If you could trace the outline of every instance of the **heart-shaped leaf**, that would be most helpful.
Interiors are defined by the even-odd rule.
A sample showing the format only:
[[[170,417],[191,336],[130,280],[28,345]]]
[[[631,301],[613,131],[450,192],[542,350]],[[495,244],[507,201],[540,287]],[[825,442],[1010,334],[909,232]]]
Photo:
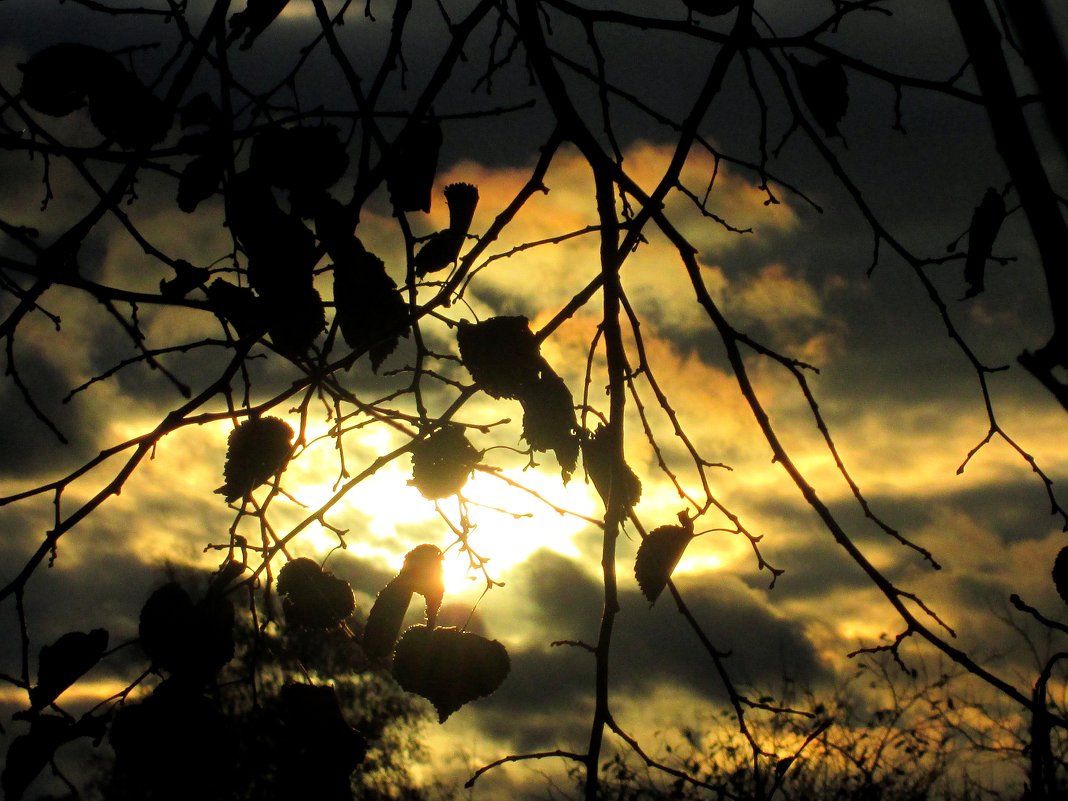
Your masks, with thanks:
[[[439,715],[439,722],[443,722],[454,712],[470,701],[489,695],[499,687],[509,673],[510,661],[506,649],[500,642],[452,628],[429,629],[424,626],[415,626],[407,630],[397,645],[392,673],[402,688],[425,698],[433,704]]]
[[[347,582],[322,569],[315,561],[307,558],[299,558],[286,563],[279,572],[277,587],[279,594],[283,596],[283,608],[287,624],[300,628],[326,629],[335,627],[352,614],[355,608],[355,601],[351,588]]]

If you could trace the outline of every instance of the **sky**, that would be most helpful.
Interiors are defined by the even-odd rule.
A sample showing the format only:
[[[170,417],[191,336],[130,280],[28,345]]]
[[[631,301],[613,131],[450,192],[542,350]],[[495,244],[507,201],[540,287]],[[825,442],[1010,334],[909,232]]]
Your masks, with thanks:
[[[1015,362],[1021,351],[1042,346],[1052,330],[1040,267],[1013,191],[982,294],[969,300],[960,260],[923,267],[955,326],[982,364],[1008,368],[988,375],[997,422],[1043,472],[997,436],[968,460],[991,427],[979,382],[911,267],[884,245],[872,269],[872,231],[812,143],[796,131],[776,150],[791,120],[769,71],[753,56],[768,113],[768,167],[777,204],[759,188],[760,112],[744,68],[736,62],[698,131],[725,159],[695,147],[680,180],[698,198],[714,176],[706,217],[682,191],[669,193],[663,210],[696,251],[704,285],[733,326],[775,352],[818,368],[804,372],[842,460],[875,514],[933,556],[940,571],[867,520],[826,445],[794,376],[774,360],[747,350],[748,374],[793,461],[872,565],[932,608],[953,631],[952,644],[1027,693],[1040,667],[1036,655],[1064,648],[1009,605],[1013,592],[1054,620],[1065,615],[1048,573],[1064,541],[1064,517],[1051,514],[1044,474],[1059,501],[1068,472],[1066,411]],[[363,614],[415,544],[446,548],[446,617],[507,645],[512,671],[498,692],[423,730],[433,769],[461,780],[482,764],[510,753],[585,748],[592,705],[592,659],[581,649],[551,643],[595,640],[601,612],[601,501],[580,468],[565,485],[552,453],[527,468],[519,402],[476,393],[458,413],[486,467],[438,509],[411,485],[411,461],[403,455],[361,482],[293,540],[291,556],[309,555],[351,583]],[[850,652],[902,632],[904,624],[818,519],[771,453],[674,249],[652,228],[620,271],[651,373],[706,468],[714,497],[756,537],[764,560],[785,572],[774,581],[730,519],[713,511],[701,518],[673,580],[741,686],[758,696],[790,681],[830,693],[855,672]],[[38,568],[24,592],[32,655],[67,631],[106,627],[113,645],[136,637],[140,606],[173,565],[213,570],[236,514],[218,494],[231,423],[218,396],[203,408],[217,417],[167,434],[115,495],[61,539],[53,566]],[[29,393],[69,441],[63,446],[34,415],[11,379],[0,384],[0,495],[11,497],[69,474],[102,450],[150,432],[182,399],[162,372],[134,363],[64,398],[135,355],[128,335],[106,308],[75,289],[54,287],[41,299],[44,310],[21,322],[10,351]],[[983,112],[975,104],[909,86],[902,90],[898,132],[892,88],[852,67],[842,136],[823,140],[889,232],[922,257],[945,257],[967,228],[985,189],[1008,182]],[[416,237],[448,225],[444,186],[476,184],[480,198],[469,232],[479,238],[525,183],[553,126],[545,99],[518,55],[483,83],[493,28],[483,24],[433,106],[445,133],[430,212],[407,215]],[[563,145],[534,197],[477,260],[463,300],[439,311],[450,320],[524,314],[539,331],[599,272],[597,237],[571,235],[597,223],[592,174],[577,147]],[[666,596],[650,607],[633,579],[639,532],[627,524],[616,550],[621,608],[610,668],[616,719],[657,753],[686,727],[701,727],[725,707],[725,695],[706,655]],[[820,36],[818,42],[890,74],[945,80],[965,61],[959,37],[943,4],[887,1]],[[114,49],[160,41],[134,58],[146,76],[173,50],[174,25],[92,12],[81,4],[7,0],[0,5],[0,87],[17,92],[21,63],[40,48],[67,40]],[[608,79],[670,119],[684,116],[718,47],[714,40],[661,29],[637,34],[597,23]],[[187,216],[176,210],[174,174],[150,170],[122,210],[154,247],[202,267],[226,265],[232,245],[218,195]],[[66,160],[12,152],[4,145],[0,222],[37,228],[39,242],[50,243],[95,197]],[[283,474],[287,496],[272,500],[271,523],[286,533],[332,497],[343,475],[324,404],[313,398],[305,422],[307,443]],[[233,52],[232,69],[253,92],[275,85],[316,31],[310,3],[294,0],[249,49]],[[85,276],[127,290],[153,292],[171,273],[108,217],[78,254]],[[620,97],[612,98],[613,128],[628,175],[647,192],[653,190],[672,156],[673,132]],[[627,402],[625,458],[643,485],[635,512],[646,530],[674,523],[687,504],[659,465],[634,401]],[[53,522],[55,495],[45,492],[0,506],[0,586],[14,579]],[[448,40],[439,14],[416,14],[404,41],[405,87],[395,72],[386,82],[381,109],[410,108]],[[545,340],[540,352],[581,403],[589,348],[602,317],[599,293]],[[139,307],[137,316],[151,348],[220,338],[219,320],[204,311]],[[367,200],[356,233],[399,283],[404,279],[404,241],[383,190]],[[340,33],[356,67],[371,75],[388,39],[391,3],[373,2],[374,22],[354,4]],[[639,396],[662,454],[685,493],[702,498],[700,477],[649,385],[639,376]],[[304,110],[345,104],[344,86],[320,46],[282,97]],[[409,339],[375,375],[364,358],[337,380],[366,402],[404,386],[414,350]],[[136,669],[127,650],[103,661],[60,700],[78,710],[121,688]],[[559,767],[542,760],[499,768],[476,783],[473,798],[539,791]],[[408,437],[380,423],[346,432],[343,465],[353,476]],[[780,37],[800,35],[833,10],[832,3],[758,2],[764,21]],[[197,392],[216,377],[226,354],[210,345],[160,357],[168,369]],[[275,355],[248,361],[255,403],[286,393],[301,373]],[[0,674],[20,673],[18,613],[11,597],[0,603]],[[583,29],[554,10],[551,44],[583,64],[595,63]],[[34,117],[61,141],[91,146],[101,141],[84,111],[62,118]],[[120,454],[65,488],[60,509],[67,515],[114,476]],[[465,516],[494,587],[467,570],[451,529]],[[1066,161],[1051,145],[1038,108],[1027,111],[1054,185],[1064,186]],[[562,66],[584,118],[604,141],[595,91]],[[0,697],[8,740],[25,730],[10,714],[26,704],[24,690],[3,682]],[[458,354],[453,330],[429,318],[421,333],[436,353]],[[603,347],[594,357],[588,404],[607,414]],[[439,414],[457,397],[455,384],[427,381],[424,400]],[[28,251],[7,231],[0,233],[0,257],[28,261]],[[937,670],[936,656],[909,643],[902,652],[915,665]],[[733,15],[696,20],[698,33],[728,31]],[[298,427],[295,395],[270,412]],[[453,381],[470,381],[455,359],[434,366]],[[682,24],[685,5],[666,2],[656,15]],[[810,63],[819,58],[802,46],[773,50]],[[5,107],[3,142],[18,134],[15,115]],[[42,211],[46,166],[56,195]],[[444,3],[456,21],[476,4]],[[627,354],[637,364],[637,340],[625,326]],[[1015,59],[1021,93],[1034,89]],[[648,10],[634,2],[583,6]],[[114,175],[114,165],[93,162],[95,175]],[[240,531],[259,538],[252,520],[243,519]],[[111,7],[160,7],[148,0]],[[347,200],[344,177],[332,191]]]

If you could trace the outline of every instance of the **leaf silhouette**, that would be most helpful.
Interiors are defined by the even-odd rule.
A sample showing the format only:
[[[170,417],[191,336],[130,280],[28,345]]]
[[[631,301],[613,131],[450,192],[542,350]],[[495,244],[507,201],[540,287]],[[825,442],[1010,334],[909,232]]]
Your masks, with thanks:
[[[63,635],[53,644],[44,646],[40,650],[37,685],[29,690],[31,709],[38,711],[48,706],[79,678],[87,672],[96,664],[107,649],[109,635],[105,629],[94,629],[89,632],[70,632]]]
[[[510,660],[506,649],[500,642],[452,628],[430,629],[424,626],[413,626],[407,630],[397,645],[392,673],[402,688],[425,698],[433,704],[442,723],[454,712],[467,703],[490,694],[500,686],[510,671]]]
[[[614,463],[608,427],[599,424],[597,430],[582,439],[581,448],[585,468],[607,509],[610,497],[614,497],[619,508],[625,511],[633,507],[641,497],[641,482],[624,460]]]
[[[289,0],[247,0],[246,10],[232,14],[230,21],[231,33],[228,41],[234,41],[242,35],[245,37],[239,48],[245,50],[250,48],[256,39],[284,9]]]
[[[358,239],[349,235],[352,244],[347,247],[348,257],[336,261],[333,267],[335,315],[345,341],[354,351],[369,351],[373,370],[377,371],[383,361],[396,347],[400,337],[409,335],[410,319],[407,305],[381,259],[364,249]]]
[[[262,297],[260,307],[267,320],[267,330],[276,349],[285,356],[296,358],[305,355],[326,325],[324,304],[317,290],[313,286],[297,284],[285,297],[273,294]]]
[[[442,141],[442,131],[436,120],[424,120],[408,125],[394,144],[387,184],[394,207],[401,211],[430,211],[432,190]]]
[[[1052,571],[1052,576],[1055,587],[1061,598],[1068,604],[1068,545],[1059,551],[1056,557]]]
[[[221,279],[215,279],[207,288],[208,299],[213,311],[224,320],[232,325],[240,338],[258,338],[266,332],[265,316],[260,301],[249,287],[240,287]]]
[[[0,779],[5,801],[20,801],[29,785],[52,760],[57,748],[74,737],[74,726],[68,719],[53,715],[39,715],[32,721],[29,733],[16,738],[9,745],[3,770]]]
[[[254,489],[285,469],[290,455],[293,431],[287,423],[275,417],[263,417],[246,419],[230,433],[224,472],[225,483],[214,492],[224,495],[227,503],[231,503],[247,495]]]
[[[308,782],[323,783],[328,787],[339,785],[349,792],[348,777],[364,761],[368,748],[366,739],[345,721],[334,687],[323,685],[291,683],[283,685],[279,695],[281,720],[285,729],[285,739],[291,765],[299,768],[293,778],[295,785],[304,785],[300,797],[323,797],[320,793],[308,792]]]
[[[225,168],[225,161],[219,154],[211,153],[198,156],[188,162],[181,172],[178,185],[177,205],[184,213],[192,213],[201,202],[211,197],[218,190]]]
[[[520,400],[524,409],[523,424],[523,436],[534,451],[553,451],[561,468],[565,484],[576,468],[580,446],[577,430],[578,426],[572,396],[563,379],[545,365],[538,380],[524,389]]]
[[[380,592],[368,615],[362,638],[363,649],[370,661],[382,661],[388,659],[396,643],[413,594],[410,584],[405,578],[398,576],[391,580]]]
[[[303,217],[313,216],[327,189],[341,178],[349,164],[349,158],[341,142],[338,127],[331,125],[281,128],[272,127],[258,134],[253,141],[250,158],[250,168],[265,182],[289,191],[291,204],[295,213]]]
[[[994,188],[988,188],[978,207],[974,210],[969,229],[968,248],[964,272],[964,278],[968,286],[963,299],[974,297],[984,291],[985,266],[992,253],[992,248],[1006,215],[1005,203],[1000,194]]]
[[[662,526],[655,529],[643,540],[638,550],[635,563],[635,575],[643,595],[653,604],[662,592],[693,536],[692,523],[684,527],[671,525]]]
[[[283,609],[287,624],[300,628],[325,629],[335,627],[355,611],[355,600],[349,584],[344,580],[323,569],[313,560],[306,558],[299,558],[286,563],[279,572],[277,586],[278,592],[283,598]]]
[[[839,136],[838,123],[844,116],[849,103],[848,90],[848,80],[844,69],[840,63],[829,58],[814,65],[808,65],[790,57],[800,92],[804,101],[827,136]]]
[[[171,119],[162,101],[158,98],[136,78],[115,61],[113,65],[109,64],[95,80],[88,93],[88,103],[91,121],[101,134],[128,149],[147,147],[162,140],[170,128]]]
[[[443,560],[443,553],[436,545],[424,544],[418,546],[407,553],[398,579],[405,580],[412,591],[424,597],[426,604],[427,627],[433,628],[444,595]]]
[[[450,222],[447,228],[432,235],[415,256],[414,260],[415,272],[420,277],[447,267],[456,261],[468,233],[478,201],[478,190],[474,185],[463,183],[455,183],[446,187],[444,193],[449,210]]]
[[[457,329],[457,339],[462,363],[480,388],[495,398],[519,398],[531,387],[536,384],[544,363],[540,355],[538,343],[530,329],[528,319],[523,316],[499,316],[474,324],[462,320]]]
[[[215,592],[195,604],[185,590],[175,582],[168,582],[153,592],[141,610],[139,625],[139,634],[141,646],[155,666],[173,675],[196,682],[208,679],[229,662],[234,656],[234,610],[231,601]]]
[[[425,498],[434,500],[456,494],[462,489],[472,471],[481,459],[481,453],[470,444],[461,426],[446,425],[415,445],[412,452],[413,476],[411,482]]]
[[[71,113],[85,105],[88,92],[107,60],[112,57],[96,48],[77,43],[61,43],[46,48],[36,53],[24,64],[19,65],[22,74],[21,95],[25,103],[35,110],[51,116],[61,117]]]

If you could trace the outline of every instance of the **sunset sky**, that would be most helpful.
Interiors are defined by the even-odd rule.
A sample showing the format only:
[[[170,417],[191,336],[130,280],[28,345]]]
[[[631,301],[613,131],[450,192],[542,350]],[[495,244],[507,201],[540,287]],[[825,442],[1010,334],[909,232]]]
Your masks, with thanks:
[[[794,376],[771,359],[746,351],[748,373],[790,456],[871,563],[901,588],[918,595],[957,633],[952,643],[1027,694],[1040,667],[1017,628],[1033,630],[1007,599],[1015,592],[1052,619],[1066,618],[1048,574],[1065,538],[1040,475],[998,436],[959,469],[990,428],[978,379],[913,272],[884,242],[872,271],[872,232],[805,136],[796,131],[769,163],[776,204],[757,186],[759,112],[740,61],[698,131],[731,161],[694,148],[681,179],[700,198],[717,170],[708,209],[742,234],[700,214],[683,192],[669,194],[664,211],[697,251],[705,286],[733,325],[770,349],[818,368],[805,373],[843,461],[875,513],[942,564],[939,572],[866,519],[820,434]],[[650,368],[695,449],[708,461],[712,494],[756,537],[765,560],[785,572],[773,583],[731,521],[713,510],[703,517],[673,579],[740,684],[755,696],[780,689],[784,676],[815,688],[833,688],[853,672],[847,653],[902,631],[900,618],[831,536],[771,453],[674,249],[653,228],[622,268],[622,286],[638,315]],[[477,393],[455,419],[491,428],[468,435],[487,466],[466,485],[471,542],[499,586],[488,592],[455,546],[446,552],[448,622],[469,626],[507,645],[513,668],[502,689],[423,731],[435,768],[460,781],[488,760],[525,751],[585,749],[592,701],[592,657],[552,642],[595,640],[601,612],[601,500],[580,467],[566,486],[551,452],[525,470],[520,403]],[[236,513],[218,496],[230,420],[186,426],[163,439],[122,490],[61,540],[54,567],[38,569],[24,594],[33,653],[68,631],[107,627],[114,645],[136,637],[139,609],[171,564],[214,570]],[[63,447],[34,416],[11,381],[0,384],[0,495],[9,496],[64,476],[101,450],[148,432],[183,400],[161,373],[135,364],[61,402],[70,391],[135,355],[128,336],[104,307],[73,289],[52,288],[41,303],[63,326],[38,313],[20,324],[14,347],[20,377],[71,443]],[[908,86],[900,98],[903,133],[894,130],[894,92],[870,76],[849,69],[850,107],[829,146],[887,229],[918,256],[940,257],[964,234],[986,187],[1004,188],[1008,180],[981,108]],[[1015,360],[1044,343],[1052,330],[1042,276],[1017,197],[1008,193],[1009,214],[994,247],[984,293],[967,301],[961,260],[923,268],[981,363],[1009,368],[988,375],[997,422],[1051,481],[1057,500],[1066,505],[1068,414]],[[534,197],[479,260],[463,302],[438,311],[453,320],[524,314],[537,332],[599,272],[596,234],[515,250],[597,224],[592,174],[576,147],[563,146]],[[472,234],[482,234],[525,183],[552,128],[547,106],[519,59],[496,77],[493,95],[471,90],[485,67],[492,26],[483,27],[433,109],[444,118],[445,141],[430,213],[408,215],[417,237],[447,226],[443,187],[461,181],[479,187]],[[611,671],[618,722],[657,751],[657,737],[707,720],[726,700],[706,655],[665,595],[650,609],[633,578],[639,534],[628,525],[616,551],[621,605]],[[415,544],[452,545],[461,510],[453,497],[435,506],[410,485],[411,460],[403,455],[354,488],[325,515],[330,525],[347,530],[345,551],[329,528],[310,524],[293,542],[291,554],[313,556],[352,584],[363,614]],[[964,51],[945,5],[887,1],[894,17],[869,11],[819,41],[893,73],[944,81],[964,63]],[[102,16],[72,3],[8,0],[0,3],[0,87],[15,94],[22,80],[16,66],[45,45],[74,40],[112,49],[174,38],[173,27]],[[606,25],[601,36],[609,78],[676,120],[688,109],[718,45],[661,30],[645,40]],[[145,174],[125,211],[155,248],[202,267],[224,266],[232,246],[219,195],[186,216],[174,208],[174,177]],[[43,159],[3,149],[0,222],[36,227],[47,244],[96,198],[64,160],[49,164],[56,195],[44,212]],[[282,476],[287,493],[272,504],[272,524],[283,534],[331,498],[342,479],[323,404],[312,400],[304,448]],[[171,273],[110,219],[97,228],[80,253],[84,272],[101,283],[152,293]],[[317,29],[310,2],[291,0],[287,11],[231,66],[252,88],[273,86]],[[646,530],[673,523],[687,505],[658,465],[634,403],[628,398],[625,458],[643,484],[636,512]],[[671,130],[614,99],[624,169],[646,191],[653,190],[674,152]],[[54,521],[53,493],[0,506],[0,586],[14,578]],[[541,353],[581,403],[589,349],[602,315],[599,293],[545,341]],[[381,107],[405,109],[443,49],[443,24],[435,12],[417,18],[405,44],[408,91],[391,78]],[[221,338],[219,321],[207,311],[144,308],[138,314],[151,348]],[[403,242],[384,188],[365,205],[356,234],[404,282]],[[357,65],[373,69],[388,38],[391,3],[375,1],[373,23],[352,7],[342,30]],[[337,379],[367,401],[405,385],[414,349],[407,339],[376,376],[365,358]],[[698,474],[647,384],[638,383],[657,441],[686,493],[703,498]],[[141,665],[126,651],[100,664],[63,698],[76,709],[123,687]],[[351,476],[408,439],[386,425],[372,425],[346,434],[344,459]],[[503,767],[476,783],[474,798],[498,798],[509,787],[538,789],[561,767],[541,761]],[[832,3],[758,2],[756,6],[779,36],[799,34],[831,12]],[[298,83],[301,108],[343,102],[343,89],[325,54],[317,50]],[[197,392],[214,379],[227,354],[210,347],[164,356],[166,367]],[[286,391],[301,373],[276,356],[250,362],[254,404]],[[0,604],[0,675],[20,675],[18,616],[11,597]],[[91,146],[101,140],[81,112],[62,119],[39,117],[59,139]],[[112,478],[121,454],[63,492],[65,515]],[[769,71],[758,67],[771,111],[769,151],[790,125]],[[582,28],[559,20],[551,44],[591,62]],[[1028,111],[1054,182],[1064,188],[1065,159],[1052,153],[1038,108]],[[639,3],[587,4],[686,20],[683,2]],[[24,731],[9,715],[27,704],[24,691],[2,682],[0,696],[8,739]],[[428,318],[421,332],[434,352],[458,354],[454,331]],[[607,414],[603,346],[594,361],[589,404]],[[456,386],[430,382],[424,398],[433,416],[453,403]],[[576,99],[600,133],[596,93],[576,80]],[[0,257],[33,260],[11,236],[0,232]],[[297,395],[270,412],[298,428]],[[701,30],[729,31],[731,16],[698,19]],[[456,361],[434,363],[456,381],[471,380]],[[16,117],[5,109],[0,141],[10,142]],[[448,118],[520,105],[536,104],[490,117]],[[458,20],[474,2],[444,3]],[[164,55],[139,54],[148,75]],[[633,334],[624,327],[629,357],[638,364]],[[1055,640],[1036,644],[1042,654],[1065,648]],[[906,645],[919,666],[935,659]],[[202,411],[226,413],[220,396]],[[147,0],[112,6],[166,6]]]

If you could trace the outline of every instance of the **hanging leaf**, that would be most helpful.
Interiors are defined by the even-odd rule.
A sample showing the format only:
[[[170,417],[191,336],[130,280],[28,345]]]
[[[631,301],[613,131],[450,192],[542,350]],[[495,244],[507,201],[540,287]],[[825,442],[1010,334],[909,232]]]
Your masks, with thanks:
[[[609,428],[599,424],[597,430],[582,439],[581,448],[585,468],[607,509],[610,497],[614,497],[618,507],[625,512],[636,505],[641,495],[641,482],[625,461],[614,459]]]
[[[425,498],[435,500],[456,494],[463,488],[471,472],[481,461],[481,453],[470,444],[461,426],[447,425],[414,445],[412,453],[413,475],[411,482]]]
[[[335,262],[333,267],[335,315],[345,341],[353,350],[369,352],[373,369],[377,371],[382,362],[396,347],[400,337],[406,337],[410,328],[410,317],[407,304],[388,273],[382,260],[365,250],[359,240],[349,234],[351,244],[346,248],[351,257]]]
[[[363,649],[368,659],[373,662],[387,660],[393,651],[412,597],[413,591],[410,584],[405,578],[398,576],[389,582],[378,595],[368,615],[362,641]]]
[[[827,136],[841,136],[837,125],[844,116],[849,103],[848,90],[848,80],[844,69],[838,61],[827,59],[814,65],[807,65],[790,56],[790,58],[801,95],[817,122],[823,129]]]
[[[299,558],[286,563],[279,572],[277,586],[278,592],[283,598],[283,609],[287,624],[298,628],[321,629],[335,628],[355,611],[355,600],[350,586],[346,581],[321,568],[315,561],[307,558]]]
[[[478,190],[474,185],[463,183],[457,183],[446,186],[444,193],[449,210],[450,222],[447,228],[432,235],[415,256],[414,261],[416,275],[421,277],[449,266],[456,261],[468,233],[478,201]]]
[[[656,528],[644,539],[639,547],[635,563],[635,575],[643,595],[653,604],[662,592],[693,536],[692,522],[684,526],[667,525]]]
[[[60,43],[46,48],[36,53],[24,64],[19,65],[22,74],[21,95],[24,102],[36,111],[56,117],[62,117],[84,106],[88,92],[109,59],[113,60],[112,56],[93,47],[74,43]]]
[[[0,781],[4,794],[5,801],[20,801],[29,785],[52,760],[58,747],[69,741],[74,735],[74,726],[68,719],[53,715],[37,715],[32,722],[29,733],[16,738],[9,745]]]
[[[256,135],[253,140],[250,157],[250,168],[266,183],[289,191],[294,212],[301,217],[312,217],[326,194],[326,190],[341,178],[349,164],[349,158],[341,141],[338,127],[331,125],[302,127],[272,127]]]
[[[79,678],[91,669],[100,659],[107,649],[109,635],[105,629],[94,629],[89,632],[70,632],[63,635],[53,644],[40,648],[37,685],[29,690],[31,709],[38,711],[48,706]]]
[[[218,153],[209,153],[190,160],[183,169],[178,182],[177,205],[184,213],[192,213],[200,203],[214,195],[219,188],[225,169],[225,163]]]
[[[457,327],[457,340],[462,362],[479,387],[495,398],[519,398],[531,387],[535,385],[545,364],[539,353],[539,344],[530,329],[528,318],[521,316],[499,316],[474,324],[462,320]]]
[[[233,41],[243,35],[245,37],[240,46],[241,50],[249,49],[257,38],[278,16],[284,9],[289,0],[247,0],[246,9],[232,15],[230,21],[231,33],[228,41]]]
[[[276,349],[287,357],[298,358],[306,354],[326,325],[325,308],[318,291],[313,286],[295,285],[285,297],[272,294],[261,298],[260,308],[266,317],[268,332]]]
[[[171,124],[171,118],[163,102],[116,61],[101,72],[89,88],[88,103],[91,121],[100,133],[127,149],[147,147],[160,141],[166,136]]]
[[[185,590],[175,582],[168,582],[152,593],[142,609],[139,621],[140,645],[155,666],[173,675],[196,681],[208,680],[234,657],[234,609],[230,601],[221,595],[211,594],[195,604]]]
[[[249,287],[240,287],[221,279],[216,279],[208,286],[207,293],[209,302],[214,313],[233,326],[240,338],[258,338],[266,332],[265,316],[260,301]]]
[[[387,185],[394,208],[400,211],[430,211],[432,190],[442,141],[442,131],[436,120],[425,120],[409,124],[395,142],[390,158]]]
[[[490,695],[502,684],[510,669],[510,661],[506,649],[500,642],[452,628],[430,629],[424,626],[415,626],[408,629],[397,645],[392,673],[402,688],[425,698],[433,704],[442,723],[454,712],[470,701]]]
[[[546,365],[537,381],[525,387],[520,398],[524,411],[523,422],[523,436],[534,451],[553,451],[561,468],[564,484],[568,482],[577,465],[580,444],[577,431],[578,427],[572,395],[563,380]]]
[[[230,433],[224,473],[225,484],[214,491],[224,496],[228,504],[246,496],[254,489],[284,470],[290,456],[293,431],[287,423],[275,417],[263,417],[246,419]]]
[[[1006,215],[1005,203],[1000,194],[994,188],[988,188],[979,206],[974,210],[969,230],[968,247],[964,272],[964,278],[968,286],[963,299],[972,298],[984,291],[985,268],[987,260],[991,257],[993,245]]]
[[[1068,547],[1064,547],[1057,554],[1052,571],[1052,576],[1056,590],[1062,599],[1068,605]]]
[[[443,553],[437,546],[430,544],[422,544],[407,553],[398,578],[406,581],[412,592],[419,594],[425,599],[427,626],[432,629],[444,595]]]

